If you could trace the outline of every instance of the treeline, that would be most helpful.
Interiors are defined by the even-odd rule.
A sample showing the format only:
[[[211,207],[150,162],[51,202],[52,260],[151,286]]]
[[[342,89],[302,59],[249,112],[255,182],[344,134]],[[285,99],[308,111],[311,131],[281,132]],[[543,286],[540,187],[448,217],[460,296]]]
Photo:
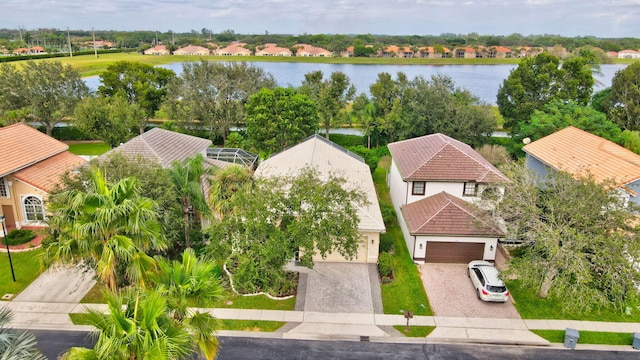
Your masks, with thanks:
[[[446,33],[438,35],[384,35],[362,34],[303,34],[299,35],[283,34],[237,34],[231,29],[215,33],[210,29],[204,28],[187,32],[176,32],[169,30],[164,32],[152,31],[135,31],[95,30],[95,39],[113,42],[115,47],[135,49],[144,45],[158,42],[180,46],[191,44],[205,45],[207,42],[224,43],[239,41],[255,46],[271,42],[287,47],[300,43],[306,43],[328,49],[335,52],[343,51],[349,46],[361,44],[373,45],[380,48],[389,45],[412,46],[429,46],[440,45],[449,47],[466,46],[500,46],[513,47],[517,46],[548,47],[560,45],[569,51],[585,46],[593,46],[608,51],[615,51],[640,48],[640,38],[627,37],[623,38],[599,38],[594,36],[568,37],[550,34],[534,35],[524,35],[516,33],[508,35],[481,35],[477,33],[462,34]],[[30,41],[32,45],[65,47],[68,40],[67,35],[71,38],[72,43],[77,44],[92,40],[94,33],[90,30],[68,30],[54,29],[35,29],[31,30],[7,29],[0,29],[0,47],[10,48],[20,42]]]

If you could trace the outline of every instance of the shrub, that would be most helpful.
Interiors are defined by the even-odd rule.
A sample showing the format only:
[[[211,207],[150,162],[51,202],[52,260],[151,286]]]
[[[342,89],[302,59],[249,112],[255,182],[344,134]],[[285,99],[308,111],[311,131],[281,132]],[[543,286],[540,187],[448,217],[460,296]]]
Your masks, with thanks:
[[[393,259],[391,255],[387,252],[383,252],[379,254],[378,263],[378,268],[380,276],[383,281],[387,280],[388,281],[392,279],[393,275]]]
[[[499,145],[494,145],[486,144],[475,150],[494,166],[505,164],[511,161],[511,157],[506,147]]]
[[[380,208],[382,215],[384,223],[384,224],[388,227],[396,223],[396,215],[394,207],[390,204],[385,202],[381,202],[380,204]]]
[[[364,136],[357,135],[335,134],[329,134],[329,139],[333,142],[345,148],[355,146],[361,146],[366,144]]]
[[[14,245],[18,245],[26,243],[30,241],[36,237],[35,233],[30,230],[22,230],[15,229],[10,232],[7,237],[2,239],[2,244]]]
[[[380,236],[380,252],[392,253],[393,252],[394,242],[394,238],[391,234],[387,233],[382,233]]]

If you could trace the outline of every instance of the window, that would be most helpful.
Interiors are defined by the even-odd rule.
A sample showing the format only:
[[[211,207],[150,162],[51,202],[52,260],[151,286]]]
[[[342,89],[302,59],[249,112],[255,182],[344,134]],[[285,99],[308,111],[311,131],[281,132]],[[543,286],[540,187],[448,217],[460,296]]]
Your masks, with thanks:
[[[412,187],[412,195],[423,195],[425,194],[425,190],[426,184],[424,181],[414,181]]]
[[[3,176],[3,178],[0,178],[0,197],[8,198],[9,196],[8,185],[6,180]]]
[[[27,221],[39,222],[44,220],[44,209],[43,204],[41,199],[35,196],[26,196],[23,201],[24,210]]]
[[[477,183],[471,182],[467,183],[464,183],[463,197],[464,196],[476,196],[477,194]]]

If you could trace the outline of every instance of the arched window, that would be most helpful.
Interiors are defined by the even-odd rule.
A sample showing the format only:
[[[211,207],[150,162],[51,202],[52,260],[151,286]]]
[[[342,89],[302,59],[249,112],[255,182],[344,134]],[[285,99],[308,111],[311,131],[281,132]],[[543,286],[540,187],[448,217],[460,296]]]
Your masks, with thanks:
[[[24,210],[27,221],[39,222],[44,220],[44,207],[41,199],[35,196],[26,196],[23,201]]]

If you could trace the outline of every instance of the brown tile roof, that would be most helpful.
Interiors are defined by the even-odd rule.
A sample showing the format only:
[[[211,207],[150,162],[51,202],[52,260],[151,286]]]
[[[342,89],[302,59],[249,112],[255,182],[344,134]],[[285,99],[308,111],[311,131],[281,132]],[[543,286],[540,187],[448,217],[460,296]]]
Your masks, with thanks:
[[[486,213],[467,202],[445,192],[443,192],[404,206],[401,210],[409,231],[413,235],[445,235],[499,237],[505,236],[498,226]]]
[[[175,56],[176,55],[191,54],[209,54],[211,51],[207,48],[200,46],[193,45],[190,45],[183,47],[174,51]]]
[[[0,159],[0,177],[27,167],[41,161],[60,153],[68,149],[68,145],[61,142],[41,132],[30,126],[20,123],[19,123],[0,128],[0,148],[2,152]]]
[[[165,168],[169,167],[173,161],[180,161],[191,157],[199,153],[203,154],[212,142],[210,140],[158,128],[154,128],[134,138],[102,155],[101,157],[107,156],[112,152],[121,152],[128,156],[139,156],[146,160],[160,163],[161,166]]]
[[[438,133],[389,144],[388,147],[394,160],[398,167],[403,180],[436,181],[472,181],[486,183],[509,181],[501,172],[468,145],[445,135]]]
[[[61,183],[61,176],[66,172],[86,163],[86,160],[68,151],[65,151],[19,171],[13,174],[13,177],[23,182],[49,193],[54,190],[57,185]]]
[[[636,180],[640,179],[640,156],[612,142],[582,130],[570,126],[524,146],[522,150],[551,167],[568,172],[575,175],[584,175],[591,174],[597,182],[608,180],[612,180],[621,185],[627,184]]]

